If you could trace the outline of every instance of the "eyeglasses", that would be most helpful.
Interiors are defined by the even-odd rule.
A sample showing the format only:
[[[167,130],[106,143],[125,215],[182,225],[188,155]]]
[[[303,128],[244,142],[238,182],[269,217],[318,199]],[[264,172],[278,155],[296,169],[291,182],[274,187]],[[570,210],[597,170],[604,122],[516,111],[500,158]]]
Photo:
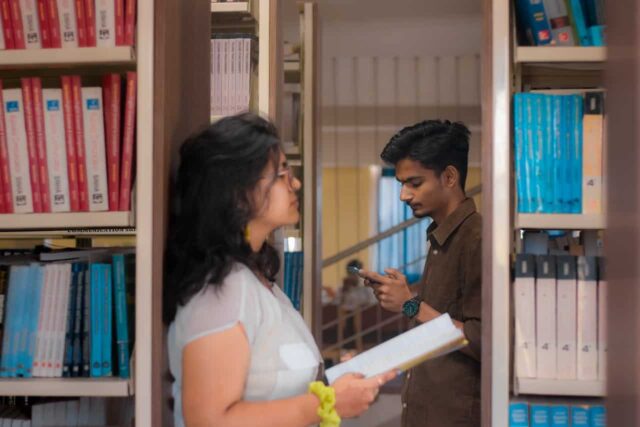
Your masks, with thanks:
[[[265,176],[262,178],[266,179],[274,177],[277,179],[281,179],[286,182],[290,189],[294,191],[293,185],[295,177],[294,176],[291,167],[288,166],[281,169],[276,173],[272,175]]]

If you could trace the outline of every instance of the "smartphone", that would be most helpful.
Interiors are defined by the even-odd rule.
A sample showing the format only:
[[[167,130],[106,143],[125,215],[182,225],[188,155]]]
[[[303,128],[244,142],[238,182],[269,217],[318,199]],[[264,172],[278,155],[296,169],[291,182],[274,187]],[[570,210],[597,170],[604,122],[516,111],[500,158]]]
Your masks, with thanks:
[[[372,280],[365,276],[361,274],[361,272],[359,268],[354,266],[349,266],[347,269],[349,273],[356,274],[362,278],[364,279],[368,279],[371,283],[372,284],[379,284],[379,282],[375,281]]]

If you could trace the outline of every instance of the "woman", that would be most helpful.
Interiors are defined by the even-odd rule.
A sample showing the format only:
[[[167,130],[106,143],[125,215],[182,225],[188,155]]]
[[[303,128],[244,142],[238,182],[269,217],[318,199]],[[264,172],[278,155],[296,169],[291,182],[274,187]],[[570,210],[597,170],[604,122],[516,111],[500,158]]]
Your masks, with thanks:
[[[321,359],[317,346],[299,314],[274,282],[280,263],[276,251],[265,240],[278,227],[297,223],[299,218],[297,192],[302,184],[290,173],[273,124],[252,114],[243,114],[221,120],[182,145],[174,197],[175,208],[167,250],[167,279],[165,285],[165,320],[170,324],[168,340],[170,369],[175,379],[173,387],[175,426],[276,426],[339,425],[339,417],[354,417],[365,411],[374,399],[380,386],[393,377],[393,372],[369,379],[355,374],[344,375],[329,388],[313,381],[318,377]]]

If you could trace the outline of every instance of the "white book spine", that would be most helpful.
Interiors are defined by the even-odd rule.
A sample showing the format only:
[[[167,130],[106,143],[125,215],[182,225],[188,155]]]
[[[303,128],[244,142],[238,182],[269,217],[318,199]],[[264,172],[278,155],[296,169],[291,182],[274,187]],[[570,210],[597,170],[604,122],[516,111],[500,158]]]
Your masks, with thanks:
[[[29,159],[27,147],[27,140],[25,126],[24,107],[21,89],[4,89],[3,94],[7,143],[14,209],[15,213],[33,213],[33,204],[32,193],[29,169]]]
[[[46,138],[47,162],[49,177],[50,195],[52,212],[69,212],[70,208],[66,145],[65,139],[64,116],[61,89],[43,89],[44,114]]]
[[[57,344],[55,358],[56,362],[55,367],[55,377],[62,377],[63,372],[66,337],[66,330],[68,313],[68,309],[71,279],[71,266],[70,262],[65,264],[61,264],[62,270],[62,278],[60,299],[60,303],[57,308],[58,312],[58,321],[56,331],[56,340]]]
[[[215,39],[211,39],[210,44],[211,59],[210,66],[210,76],[211,80],[210,93],[210,113],[213,117],[216,115],[215,104],[215,93],[216,75],[215,71],[216,63],[216,46]]]
[[[238,109],[238,97],[239,67],[239,51],[240,39],[232,39],[231,42],[231,90],[230,89],[231,97],[230,103],[231,105],[231,113],[233,114],[237,113]]]
[[[34,356],[32,373],[34,377],[40,377],[44,376],[44,352],[45,336],[44,336],[46,325],[46,310],[48,302],[49,292],[50,273],[51,271],[48,265],[44,265],[42,293],[40,301],[38,327],[36,338],[36,346]]]
[[[548,261],[538,261],[537,277],[536,282],[536,325],[537,365],[537,374],[538,378],[555,379],[557,374],[556,325],[556,290],[555,267],[548,266],[548,274],[544,274],[544,264]]]
[[[223,47],[221,67],[222,69],[222,88],[221,92],[222,96],[221,107],[221,115],[225,116],[229,114],[229,94],[230,66],[230,46],[229,39],[221,39],[221,46]]]
[[[537,375],[536,347],[535,302],[535,264],[533,256],[525,255],[518,255],[514,285],[515,321],[515,352],[516,376],[520,378],[535,378]]]
[[[48,285],[49,289],[47,298],[48,302],[45,308],[46,316],[45,334],[44,353],[45,366],[43,374],[46,377],[53,377],[54,371],[54,351],[56,316],[57,310],[59,283],[61,279],[61,271],[58,264],[50,264],[46,266],[51,269]]]
[[[577,320],[576,315],[576,280],[557,280],[557,286],[558,290],[557,295],[557,321],[558,357],[557,366],[558,378],[571,380],[576,379],[577,360],[576,345]]]
[[[90,211],[107,211],[109,207],[108,204],[108,196],[105,145],[104,118],[102,100],[102,88],[98,87],[82,87],[83,116],[86,168]]]
[[[607,306],[607,287],[608,289],[607,281],[601,279],[598,283],[598,360],[598,378],[601,380],[606,380],[607,360],[608,345],[607,332],[606,310]]]
[[[63,48],[78,47],[78,42],[77,21],[74,0],[56,0],[60,24],[60,30],[62,46]]]
[[[96,0],[96,24],[97,46],[100,47],[113,47],[116,45],[115,40],[115,0]]]
[[[42,48],[41,39],[41,35],[39,26],[38,9],[36,4],[36,0],[19,0],[22,18],[25,43],[27,49],[38,49]]]
[[[595,270],[595,265],[590,265],[589,257],[580,257],[578,262],[577,307],[577,343],[578,347],[577,366],[577,378],[580,380],[596,380],[598,376],[597,328],[597,282],[595,277],[590,277],[591,269]]]

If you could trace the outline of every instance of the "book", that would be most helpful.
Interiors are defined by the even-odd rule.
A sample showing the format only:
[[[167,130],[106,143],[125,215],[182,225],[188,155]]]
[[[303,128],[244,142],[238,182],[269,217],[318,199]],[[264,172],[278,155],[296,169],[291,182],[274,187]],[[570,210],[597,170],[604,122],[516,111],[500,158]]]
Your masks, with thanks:
[[[80,46],[79,41],[78,21],[77,17],[75,0],[50,0],[50,8],[55,4],[59,18],[60,26],[61,47],[68,47],[72,48]]]
[[[569,407],[565,405],[552,405],[550,408],[550,427],[569,427]]]
[[[590,427],[589,407],[585,405],[573,405],[571,408],[571,427]]]
[[[87,47],[87,28],[85,11],[84,0],[74,0],[75,8],[76,24],[78,44],[78,47]]]
[[[537,378],[543,378],[554,379],[557,375],[557,338],[556,327],[557,323],[556,310],[556,294],[557,290],[556,281],[556,261],[555,256],[543,255],[537,256],[536,263],[536,327],[537,369]]]
[[[35,137],[37,161],[39,185],[41,200],[42,212],[51,212],[52,208],[49,181],[49,176],[47,160],[47,146],[45,132],[45,126],[43,96],[42,83],[40,78],[34,76],[31,81],[33,108]]]
[[[30,213],[34,212],[29,164],[29,156],[27,148],[27,138],[25,128],[25,121],[23,107],[22,89],[3,89],[5,125],[7,140],[7,148],[11,181],[11,188],[13,212],[18,213]]]
[[[577,360],[577,378],[580,380],[596,380],[598,376],[597,323],[597,262],[595,257],[578,257],[577,266],[578,279],[577,286],[577,345],[578,349]]]
[[[589,425],[592,427],[606,427],[606,410],[605,406],[601,405],[594,405],[589,407],[589,416],[591,424]]]
[[[577,45],[584,46],[591,46],[592,44],[590,35],[588,31],[587,24],[582,6],[581,0],[566,0],[568,11],[569,9],[570,19],[573,27],[575,40],[577,40]]]
[[[515,0],[517,15],[518,27],[529,45],[549,45],[552,41],[552,36],[548,18],[544,6],[541,1],[529,0]]]
[[[125,10],[125,0],[115,0],[115,40],[117,46],[121,46],[125,45]]]
[[[102,327],[103,305],[101,302],[103,295],[102,289],[104,285],[102,281],[101,269],[101,265],[97,263],[90,264],[91,275],[90,286],[90,299],[91,303],[89,312],[91,329],[90,330],[90,377],[102,377]]]
[[[582,213],[589,214],[598,214],[603,212],[603,134],[604,112],[604,94],[601,92],[586,92],[584,100],[583,135],[583,160],[582,165],[583,173],[582,190],[583,196],[582,209]]]
[[[69,212],[71,209],[70,203],[69,182],[69,174],[67,162],[67,147],[65,137],[64,115],[63,108],[62,89],[43,89],[44,119],[46,138],[47,159],[49,178],[49,191],[51,212]]]
[[[12,191],[12,184],[10,170],[10,163],[8,151],[7,131],[6,127],[4,102],[3,93],[3,85],[0,79],[0,184],[0,199],[3,201],[0,204],[3,208],[3,212],[8,213],[13,213],[14,211]]]
[[[45,12],[47,16],[47,22],[49,26],[50,38],[50,48],[62,48],[62,41],[63,37],[61,33],[62,28],[61,27],[60,17],[58,7],[58,0],[45,0]],[[65,1],[69,2],[69,0],[61,0]],[[75,17],[72,21],[75,22]]]
[[[529,427],[529,405],[524,402],[509,402],[509,427]]]
[[[606,380],[608,344],[607,331],[607,311],[608,297],[607,299],[608,286],[605,268],[605,261],[603,257],[598,257],[598,294],[597,298],[598,312],[598,333],[597,337],[598,355],[598,378],[601,380]]]
[[[30,266],[30,278],[28,298],[28,306],[24,315],[27,319],[27,345],[25,351],[25,371],[24,376],[28,378],[33,376],[34,357],[36,350],[39,319],[41,301],[44,278],[44,270],[42,266],[33,262]]]
[[[83,350],[82,346],[83,336],[82,338],[83,328],[83,303],[85,296],[85,289],[87,281],[86,277],[87,273],[87,262],[79,262],[77,269],[77,287],[74,318],[74,329],[72,335],[73,356],[71,374],[72,377],[81,377],[83,360],[82,355]]]
[[[14,44],[16,49],[26,49],[22,19],[22,15],[20,5],[20,0],[9,0],[11,20],[12,30],[13,28],[13,34]]]
[[[70,76],[61,76],[62,92],[62,104],[65,134],[65,143],[67,158],[67,163],[70,209],[75,212],[80,210],[79,188],[78,175],[78,159],[76,155],[75,130],[75,123],[74,116],[72,80]]]
[[[107,171],[105,147],[104,116],[104,112],[102,100],[102,89],[99,87],[86,87],[81,90],[82,95],[84,139],[84,146],[86,165],[86,169],[88,197],[88,206],[90,211],[105,211],[109,209]]]
[[[122,148],[121,169],[120,173],[119,208],[120,211],[129,211],[131,208],[131,191],[133,179],[134,146],[135,138],[136,97],[137,77],[135,72],[127,72],[126,79],[126,88]]]
[[[5,45],[5,49],[16,49],[14,38],[13,26],[12,21],[10,0],[0,0],[0,15],[2,22],[2,29]]]
[[[119,74],[109,74],[103,78],[104,112],[105,110],[105,130],[106,138],[108,190],[109,210],[114,211],[119,210],[120,170],[121,120],[121,80]]]
[[[351,372],[361,373],[366,377],[371,377],[395,369],[405,371],[421,363],[457,350],[465,346],[466,342],[464,335],[454,324],[449,315],[445,313],[433,320],[422,324],[350,359],[349,361],[333,366],[326,371],[326,376],[330,384],[344,374]]]
[[[72,104],[75,150],[77,162],[77,179],[78,185],[79,207],[79,211],[90,211],[89,192],[87,170],[87,166],[85,132],[85,128],[83,113],[84,112],[82,94],[82,89],[80,76],[74,75],[71,79]]]
[[[565,0],[543,0],[545,10],[549,20],[554,44],[562,46],[574,46],[576,45],[568,12],[566,7]]]
[[[97,46],[104,47],[112,47],[116,46],[116,23],[115,0],[95,0],[95,19]]]
[[[84,15],[85,19],[86,39],[86,47],[94,47],[97,45],[96,24],[96,0],[84,0]]]
[[[73,263],[71,267],[71,282],[69,290],[69,295],[68,312],[65,331],[64,360],[62,374],[63,377],[72,377],[73,361],[73,336],[75,328],[77,294],[79,286],[78,282],[79,278],[81,265],[78,263]]]
[[[518,254],[516,257],[516,269],[514,285],[515,317],[515,364],[516,376],[522,378],[533,378],[537,377],[536,320],[535,295],[535,256],[530,254]]]
[[[24,122],[25,126],[30,178],[32,194],[33,211],[37,213],[42,212],[42,202],[40,188],[40,182],[38,164],[38,160],[35,131],[33,96],[32,83],[30,78],[20,78],[21,82],[23,102]]]
[[[577,343],[576,330],[577,325],[576,302],[577,296],[576,269],[575,258],[571,256],[559,256],[557,259],[557,339],[558,343],[557,370],[558,373],[557,378],[571,380],[576,379],[577,371],[577,354],[576,347]]]
[[[531,427],[550,427],[549,410],[549,406],[540,404],[530,405],[531,419],[531,424],[530,422]]]
[[[136,11],[136,0],[125,0],[125,23],[124,44],[128,46],[133,46],[135,39],[135,33]]]
[[[40,33],[41,41],[42,48],[51,48],[51,35],[50,26],[48,18],[47,7],[47,0],[37,0],[37,15],[39,22]]]
[[[100,302],[102,306],[102,315],[100,320],[102,332],[102,337],[101,376],[113,376],[112,341],[113,332],[112,328],[113,322],[113,306],[112,277],[111,273],[112,267],[110,264],[100,264],[101,269],[102,295]]]
[[[112,259],[114,294],[116,329],[116,336],[118,368],[118,373],[121,378],[130,378],[129,365],[130,358],[129,349],[130,342],[128,333],[129,323],[127,309],[126,282],[125,267],[125,256],[122,254],[114,254]]]
[[[41,35],[39,26],[38,9],[36,2],[36,0],[19,0],[22,24],[26,49],[39,49],[43,47],[41,40]]]

